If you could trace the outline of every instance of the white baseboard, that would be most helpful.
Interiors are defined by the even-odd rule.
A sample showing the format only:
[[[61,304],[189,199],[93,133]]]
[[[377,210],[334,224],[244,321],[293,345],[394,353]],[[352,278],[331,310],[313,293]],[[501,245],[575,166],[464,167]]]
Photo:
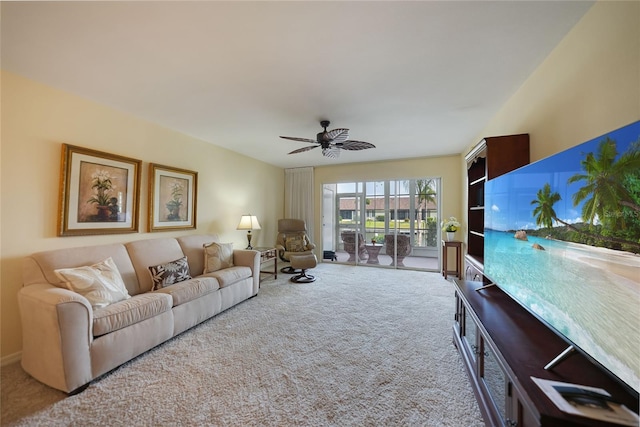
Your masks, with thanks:
[[[17,362],[21,360],[21,352],[19,352],[0,358],[0,366],[4,366]]]

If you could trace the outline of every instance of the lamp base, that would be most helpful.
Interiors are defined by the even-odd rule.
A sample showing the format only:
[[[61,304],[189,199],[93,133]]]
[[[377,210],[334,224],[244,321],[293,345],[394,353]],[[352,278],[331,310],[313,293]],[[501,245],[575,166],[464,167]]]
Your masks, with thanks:
[[[251,242],[252,236],[250,231],[248,231],[247,235],[248,243],[248,247],[247,245],[246,249],[253,249],[252,245],[251,247]]]

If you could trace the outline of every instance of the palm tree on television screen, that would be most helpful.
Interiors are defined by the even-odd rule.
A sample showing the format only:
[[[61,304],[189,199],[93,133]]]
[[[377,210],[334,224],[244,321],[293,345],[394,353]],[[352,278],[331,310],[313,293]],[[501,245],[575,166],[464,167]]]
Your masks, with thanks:
[[[569,178],[568,183],[587,181],[585,185],[572,195],[574,206],[585,200],[582,210],[582,217],[592,225],[596,217],[602,222],[619,222],[621,227],[625,227],[625,215],[614,215],[610,213],[618,211],[620,205],[626,206],[638,212],[640,208],[634,201],[629,191],[625,185],[626,177],[630,175],[638,175],[640,168],[640,150],[633,144],[626,153],[622,155],[618,161],[615,160],[618,155],[616,142],[608,138],[599,143],[597,154],[588,153],[581,162],[584,173],[575,174]]]
[[[548,182],[537,193],[537,198],[530,202],[536,206],[533,212],[537,225],[551,229],[554,221],[588,238],[609,242],[615,248],[620,249],[621,244],[637,253],[640,249],[640,244],[633,238],[640,226],[637,215],[629,215],[630,220],[625,221],[625,214],[615,215],[611,212],[619,212],[620,204],[638,212],[640,207],[628,187],[638,184],[640,176],[640,142],[633,143],[627,152],[622,155],[618,161],[614,160],[618,154],[615,141],[607,138],[599,144],[597,154],[588,153],[580,163],[584,172],[573,175],[568,180],[568,184],[585,180],[587,184],[576,191],[572,196],[574,207],[583,201],[582,217],[591,226],[592,232],[585,227],[578,227],[559,218],[552,206],[561,199],[561,194],[552,191]],[[596,216],[605,227],[593,228]]]
[[[553,225],[553,221],[563,222],[557,218],[557,215],[552,206],[561,199],[560,193],[556,192],[551,193],[551,188],[549,183],[546,183],[537,193],[537,198],[530,202],[533,205],[537,205],[533,212],[537,225],[550,229]]]

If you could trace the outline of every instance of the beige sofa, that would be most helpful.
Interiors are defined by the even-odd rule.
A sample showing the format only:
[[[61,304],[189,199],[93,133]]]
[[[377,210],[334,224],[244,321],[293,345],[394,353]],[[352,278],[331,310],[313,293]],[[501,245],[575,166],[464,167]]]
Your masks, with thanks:
[[[252,250],[233,250],[233,266],[203,275],[205,261],[203,245],[218,241],[217,235],[190,235],[182,237],[150,239],[126,243],[63,249],[36,253],[26,258],[24,265],[24,283],[18,295],[23,337],[22,366],[26,372],[45,384],[68,393],[80,391],[94,379],[182,332],[257,294],[259,287],[260,253]],[[84,296],[68,289],[54,270],[92,265],[112,257],[130,298],[95,309]],[[149,267],[175,260],[186,255],[191,279],[152,291],[153,283]]]

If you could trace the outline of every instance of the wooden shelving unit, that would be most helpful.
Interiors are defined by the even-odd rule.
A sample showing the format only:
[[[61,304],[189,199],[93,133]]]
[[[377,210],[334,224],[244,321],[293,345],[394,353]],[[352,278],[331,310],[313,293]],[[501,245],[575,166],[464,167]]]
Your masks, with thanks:
[[[484,222],[485,212],[484,199],[485,183],[491,179],[516,169],[529,163],[529,134],[523,134],[484,138],[466,157],[467,167],[467,184],[468,188],[467,211],[468,230],[467,235],[467,252],[465,256],[465,278],[469,280],[484,280],[483,272],[484,258]]]

